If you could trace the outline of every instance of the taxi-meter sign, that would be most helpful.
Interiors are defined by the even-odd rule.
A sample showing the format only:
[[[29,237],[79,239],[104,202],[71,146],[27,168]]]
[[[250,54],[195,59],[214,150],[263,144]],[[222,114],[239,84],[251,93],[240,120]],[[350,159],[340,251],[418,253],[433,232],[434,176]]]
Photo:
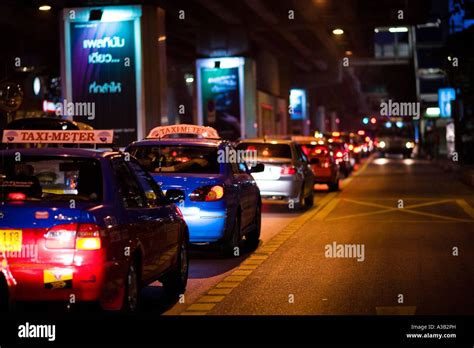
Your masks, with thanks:
[[[196,135],[201,136],[204,138],[213,138],[217,139],[220,138],[219,134],[214,128],[206,126],[201,126],[185,124],[179,124],[181,125],[165,126],[160,126],[152,129],[147,138],[161,138],[165,137],[169,135],[184,134]]]
[[[55,131],[45,130],[4,130],[2,142],[5,143],[34,143],[57,144],[109,144],[113,143],[114,134],[113,130],[59,130]]]

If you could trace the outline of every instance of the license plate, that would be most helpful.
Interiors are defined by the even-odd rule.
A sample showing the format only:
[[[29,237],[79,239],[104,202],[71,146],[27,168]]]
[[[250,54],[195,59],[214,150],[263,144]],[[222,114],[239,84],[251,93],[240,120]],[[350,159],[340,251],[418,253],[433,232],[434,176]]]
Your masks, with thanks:
[[[22,246],[22,230],[0,230],[0,252],[21,252]]]
[[[44,270],[44,287],[47,289],[71,289],[72,287],[73,271],[66,269],[52,269],[48,270]]]

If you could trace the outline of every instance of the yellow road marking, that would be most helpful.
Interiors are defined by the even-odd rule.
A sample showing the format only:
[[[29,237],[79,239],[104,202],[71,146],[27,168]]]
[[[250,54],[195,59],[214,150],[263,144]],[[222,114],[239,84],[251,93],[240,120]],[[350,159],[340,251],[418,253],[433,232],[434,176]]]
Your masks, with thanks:
[[[455,201],[470,217],[474,219],[474,209],[463,199],[459,199]]]
[[[314,220],[324,220],[337,205],[340,201],[340,199],[336,198],[333,199],[333,200],[328,203],[325,207],[314,216]]]
[[[338,193],[329,193],[314,207],[295,219],[269,241],[256,250],[252,255],[242,262],[242,264],[228,276],[218,283],[205,294],[198,299],[195,303],[190,305],[181,315],[194,315],[198,313],[205,316],[209,311],[213,309],[216,304],[224,300],[226,295],[228,295],[255,270],[292,235],[301,228],[329,203]]]
[[[407,206],[403,208],[392,207],[385,205],[374,203],[355,200],[349,199],[344,199],[344,201],[367,206],[380,208],[384,209],[378,211],[363,213],[347,215],[328,219],[328,221],[333,221],[342,219],[353,218],[364,216],[369,216],[373,215],[382,214],[394,211],[398,211],[404,213],[420,215],[424,216],[431,217],[453,221],[462,222],[473,222],[473,221],[465,219],[450,217],[437,214],[434,214],[413,210],[413,208],[416,208],[441,204],[454,201],[453,199],[447,199],[430,202],[421,203]],[[467,206],[461,207],[469,214],[469,207],[466,202]],[[463,204],[459,202],[464,200],[457,200],[458,204]],[[473,213],[472,217],[474,217],[474,210],[471,212]]]
[[[380,307],[376,307],[376,311],[377,315],[414,315],[416,311],[416,306],[378,306]]]

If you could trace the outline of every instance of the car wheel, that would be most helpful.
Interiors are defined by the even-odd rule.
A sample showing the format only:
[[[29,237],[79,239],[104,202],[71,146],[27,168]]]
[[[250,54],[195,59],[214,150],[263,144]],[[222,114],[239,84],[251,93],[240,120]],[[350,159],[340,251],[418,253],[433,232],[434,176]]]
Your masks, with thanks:
[[[162,279],[162,283],[165,291],[168,296],[175,298],[184,293],[187,285],[189,270],[189,262],[188,243],[187,238],[183,238],[180,244],[179,251],[177,257],[177,267],[172,272],[167,275]]]
[[[304,202],[306,207],[310,207],[314,205],[314,195],[312,190],[311,193],[308,197],[305,197]]]
[[[239,213],[237,212],[234,220],[233,227],[230,238],[222,244],[221,248],[221,252],[222,256],[227,257],[235,257],[236,255],[235,251],[239,246],[240,241],[241,237],[240,224],[240,220]]]
[[[127,312],[134,312],[137,310],[139,301],[139,289],[137,269],[135,264],[133,261],[128,268],[127,275],[125,281],[125,290],[123,303],[122,307],[122,311]]]
[[[259,242],[261,231],[261,205],[257,204],[255,215],[255,225],[253,229],[247,234],[245,238],[247,246],[251,249],[253,250],[257,248],[259,244]]]
[[[328,184],[329,190],[330,191],[332,192],[340,190],[339,189],[339,179],[337,179],[337,181],[333,183]]]

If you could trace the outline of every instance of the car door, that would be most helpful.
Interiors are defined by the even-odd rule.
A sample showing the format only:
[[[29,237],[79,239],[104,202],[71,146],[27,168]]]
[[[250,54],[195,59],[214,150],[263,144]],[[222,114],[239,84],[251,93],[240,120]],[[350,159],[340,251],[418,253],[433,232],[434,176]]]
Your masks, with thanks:
[[[157,245],[152,249],[161,251],[151,256],[152,261],[149,267],[154,276],[161,274],[173,265],[180,241],[180,235],[181,225],[180,220],[176,217],[174,208],[166,200],[161,190],[152,177],[141,167],[137,161],[132,159],[126,163],[135,174],[140,185],[145,193],[150,226],[152,230],[150,240]]]
[[[301,168],[302,176],[303,174],[304,188],[304,195],[306,196],[309,191],[310,193],[313,189],[314,178],[308,159],[302,150],[300,145],[296,144],[295,145],[296,153],[298,164],[298,168]]]
[[[148,205],[145,193],[137,178],[122,157],[114,157],[112,160],[112,165],[118,184],[118,190],[122,198],[128,222],[128,228],[133,246],[137,246],[142,252],[142,272],[141,279],[145,281],[153,276],[156,271],[157,265],[156,259],[162,252],[161,234],[155,232],[158,221],[154,221],[159,217],[152,215]]]

